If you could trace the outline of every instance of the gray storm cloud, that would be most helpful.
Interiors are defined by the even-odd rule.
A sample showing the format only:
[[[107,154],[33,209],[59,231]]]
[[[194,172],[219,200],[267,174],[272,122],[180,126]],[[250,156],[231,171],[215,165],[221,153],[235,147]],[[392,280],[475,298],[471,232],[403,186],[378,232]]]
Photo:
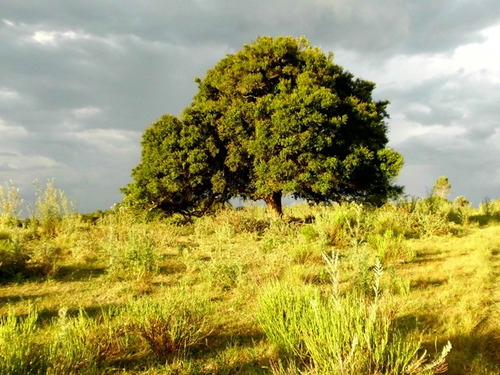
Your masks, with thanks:
[[[130,180],[130,172],[140,159],[140,139],[145,127],[165,113],[178,114],[188,105],[196,91],[194,77],[200,77],[226,54],[234,52],[261,35],[305,35],[311,43],[335,54],[335,61],[356,75],[377,82],[376,97],[391,100],[389,121],[391,145],[405,156],[405,165],[400,180],[409,194],[423,196],[439,175],[449,175],[454,194],[466,195],[476,204],[487,196],[494,198],[500,196],[499,127],[500,57],[491,46],[500,43],[500,1],[412,1],[388,0],[376,2],[365,0],[346,1],[334,0],[257,1],[251,2],[222,0],[124,1],[97,1],[71,2],[64,0],[37,2],[22,0],[3,0],[0,6],[0,183],[11,180],[24,191],[30,191],[32,181],[53,178],[82,212],[107,208],[122,199],[118,189]]]

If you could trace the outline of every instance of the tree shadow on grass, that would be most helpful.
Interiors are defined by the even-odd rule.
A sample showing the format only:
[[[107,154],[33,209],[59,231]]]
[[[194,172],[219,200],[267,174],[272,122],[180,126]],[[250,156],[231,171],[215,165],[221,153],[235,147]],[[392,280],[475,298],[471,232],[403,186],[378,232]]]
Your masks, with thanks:
[[[438,250],[428,251],[424,251],[418,250],[414,259],[410,260],[412,264],[420,264],[434,262],[443,262],[445,257],[443,253],[443,251]]]
[[[446,283],[447,283],[447,279],[439,278],[433,278],[429,277],[426,279],[422,279],[412,280],[410,286],[411,289],[415,288],[416,289],[426,289],[432,287],[438,287]]]
[[[266,354],[258,352],[255,348],[265,337],[262,333],[239,334],[219,333],[212,333],[195,346],[188,349],[187,353],[173,352],[165,359],[160,360],[143,343],[138,345],[135,352],[131,351],[129,355],[115,362],[112,367],[125,371],[157,371],[162,374],[165,369],[171,370],[167,373],[184,373],[179,368],[185,369],[189,368],[189,373],[212,374],[267,374],[271,358]]]
[[[448,370],[445,374],[452,375],[475,374],[500,374],[500,330],[494,332],[484,332],[467,335],[459,335],[435,341],[422,343],[422,346],[429,352],[431,357],[438,354],[446,343],[450,340],[452,348],[446,359],[448,366]]]
[[[86,281],[100,277],[106,273],[106,267],[93,267],[85,265],[67,265],[65,266],[61,266],[57,271],[57,273],[54,277],[55,280],[60,281]]]
[[[437,319],[437,315],[426,313],[428,314],[410,314],[404,315],[397,317],[394,321],[394,328],[403,334],[408,334],[414,332],[421,332],[432,326]]]
[[[193,359],[205,360],[210,357],[214,366],[219,367],[220,373],[229,374],[258,374],[269,373],[267,370],[271,361],[268,350],[265,354],[260,352],[256,347],[261,344],[266,338],[265,334],[261,332],[242,333],[212,333],[206,339],[203,345],[199,346],[191,355]]]
[[[0,305],[4,305],[12,303],[25,302],[29,302],[34,301],[40,298],[45,297],[49,295],[49,293],[38,293],[40,294],[24,295],[12,295],[0,296]]]
[[[500,374],[500,327],[489,328],[491,329],[478,327],[476,331],[469,334],[458,335],[436,339],[429,338],[427,341],[423,341],[421,345],[422,349],[427,351],[428,355],[428,360],[431,361],[439,355],[448,341],[452,344],[452,348],[446,359],[448,366],[448,370],[445,374],[452,375],[475,374]],[[429,330],[429,327],[433,327],[438,319],[438,316],[434,314],[408,314],[394,319],[395,329],[404,335],[414,333],[418,334]]]
[[[90,318],[97,318],[103,315],[104,312],[116,311],[124,305],[110,303],[112,304],[95,305],[86,307],[78,308],[77,307],[65,309],[66,316],[72,318],[77,317],[81,313]],[[61,315],[61,309],[40,309],[38,313],[39,318],[42,323],[50,323],[54,319]]]

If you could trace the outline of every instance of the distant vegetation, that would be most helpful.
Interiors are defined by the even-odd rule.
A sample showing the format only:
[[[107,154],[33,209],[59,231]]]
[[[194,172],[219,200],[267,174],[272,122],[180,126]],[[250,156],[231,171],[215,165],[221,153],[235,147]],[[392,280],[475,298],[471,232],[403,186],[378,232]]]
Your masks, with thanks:
[[[351,203],[320,205],[297,204],[283,209],[283,217],[272,216],[262,207],[222,207],[214,214],[188,220],[181,215],[159,220],[120,205],[104,213],[83,216],[73,211],[64,194],[50,182],[39,188],[37,201],[28,218],[20,219],[20,193],[11,183],[0,189],[0,374],[94,374],[98,373],[191,374],[481,374],[500,374],[500,275],[500,200],[484,202],[476,209],[462,196],[451,202],[445,198],[446,180],[433,197],[387,203],[380,207]]]

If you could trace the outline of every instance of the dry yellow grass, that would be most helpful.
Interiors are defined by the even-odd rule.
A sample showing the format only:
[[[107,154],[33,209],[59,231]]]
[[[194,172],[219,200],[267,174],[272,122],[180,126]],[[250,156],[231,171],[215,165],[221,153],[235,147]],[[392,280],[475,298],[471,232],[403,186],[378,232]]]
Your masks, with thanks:
[[[402,266],[398,271],[399,275],[410,280],[411,293],[402,303],[400,315],[414,318],[416,327],[420,332],[424,332],[424,342],[431,351],[436,341],[440,345],[448,339],[453,343],[453,349],[448,358],[449,374],[498,374],[500,370],[500,310],[499,306],[500,276],[500,226],[493,226],[485,228],[470,230],[468,234],[462,237],[435,237],[411,241],[411,245],[417,252],[417,257],[412,263]]]
[[[81,224],[79,229],[45,240],[46,245],[60,248],[63,256],[58,265],[58,271],[47,280],[29,281],[0,285],[0,317],[11,311],[18,315],[26,315],[31,304],[36,306],[44,322],[49,323],[63,306],[72,314],[83,308],[90,316],[99,315],[102,308],[126,305],[131,299],[143,297],[159,298],[176,286],[182,285],[208,297],[213,307],[211,322],[213,331],[207,343],[191,356],[173,361],[167,365],[147,362],[147,357],[121,366],[124,372],[137,373],[196,374],[270,374],[269,363],[279,355],[269,344],[256,320],[258,296],[264,285],[273,279],[285,280],[298,288],[306,284],[312,284],[326,292],[332,288],[321,252],[340,251],[341,289],[356,287],[370,291],[370,285],[354,285],[372,274],[370,269],[377,253],[367,242],[366,234],[376,225],[364,227],[365,222],[354,223],[358,238],[347,238],[331,221],[337,217],[332,211],[338,208],[311,208],[301,206],[287,211],[289,221],[270,219],[262,208],[225,211],[214,217],[206,217],[184,226],[162,223],[138,224],[126,215],[111,216],[94,226]],[[394,293],[388,300],[397,305],[396,323],[416,339],[422,336],[424,346],[431,354],[441,349],[448,339],[454,346],[447,359],[449,365],[448,374],[500,374],[500,225],[493,223],[489,226],[480,227],[470,224],[457,226],[460,230],[443,235],[404,240],[404,245],[396,241],[391,245],[404,247],[400,254],[388,255],[383,264],[385,271],[382,282],[385,294]],[[160,258],[158,272],[141,278],[110,277],[105,248],[110,250],[109,235],[112,229],[125,249],[127,233],[134,230],[147,231]],[[384,224],[377,224],[377,232],[394,222],[393,211],[383,211]],[[314,214],[323,215],[316,223],[305,224],[303,218]],[[44,240],[35,240],[29,246],[37,246]]]

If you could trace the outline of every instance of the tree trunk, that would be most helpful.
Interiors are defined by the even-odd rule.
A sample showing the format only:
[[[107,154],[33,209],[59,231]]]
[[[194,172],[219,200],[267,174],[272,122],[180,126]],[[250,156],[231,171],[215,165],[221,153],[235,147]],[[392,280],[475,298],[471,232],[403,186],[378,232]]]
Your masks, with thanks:
[[[281,203],[282,193],[280,192],[276,192],[269,196],[265,198],[264,199],[264,203],[265,202],[267,206],[269,211],[274,213],[278,216],[280,217],[283,215],[282,208],[282,201]]]

